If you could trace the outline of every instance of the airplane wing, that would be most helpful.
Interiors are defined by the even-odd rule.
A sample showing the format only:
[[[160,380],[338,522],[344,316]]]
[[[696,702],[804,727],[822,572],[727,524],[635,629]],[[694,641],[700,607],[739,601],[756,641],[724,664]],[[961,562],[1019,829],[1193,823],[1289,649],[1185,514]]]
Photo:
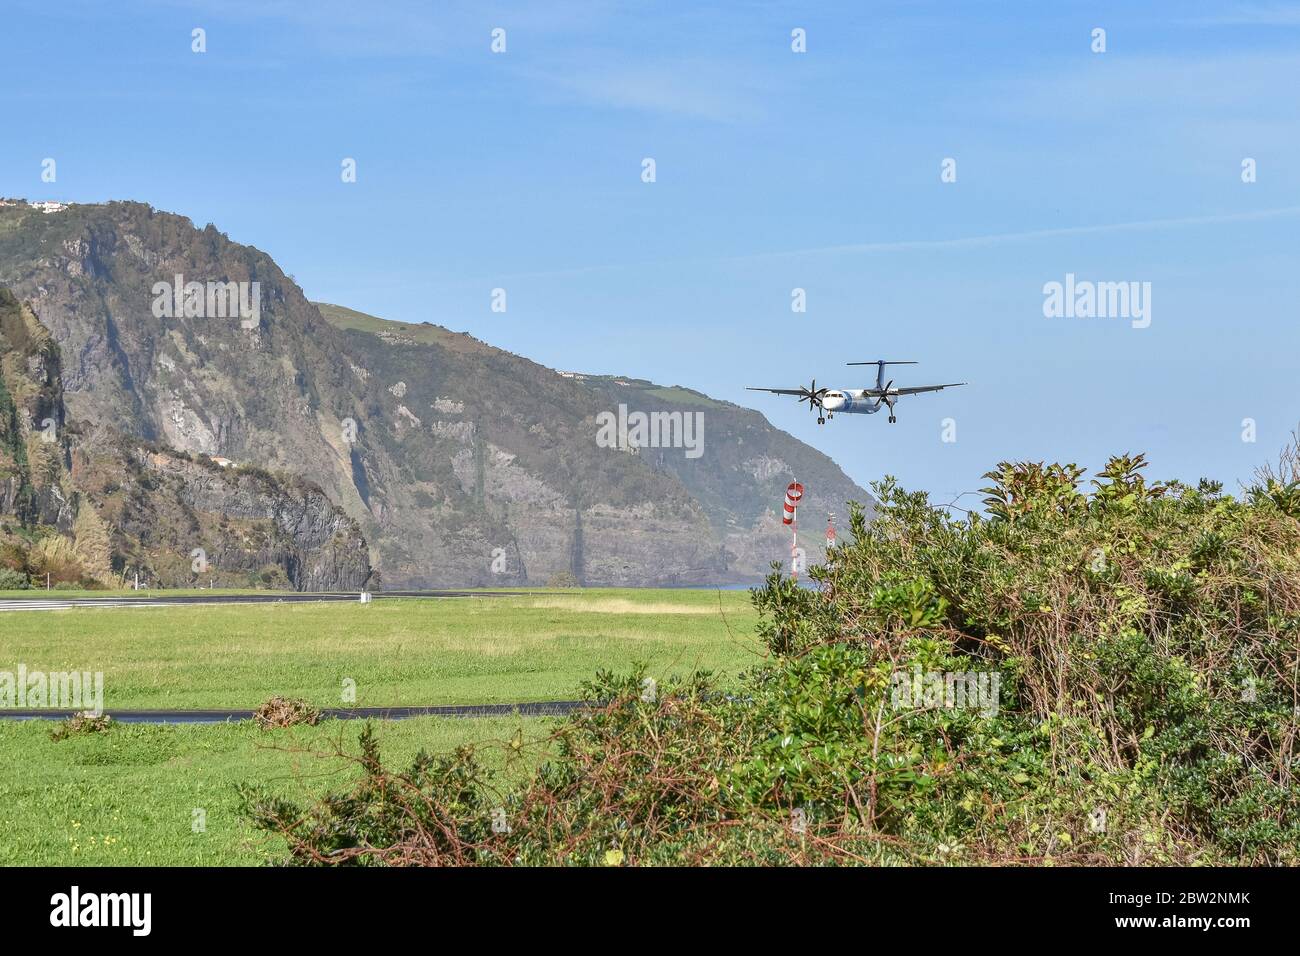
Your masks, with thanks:
[[[771,388],[745,387],[749,390],[763,391],[776,394],[787,395],[803,396],[807,394],[806,389],[787,389]]]
[[[897,395],[909,395],[942,390],[943,388],[961,386],[969,383],[946,383],[948,384],[895,388],[889,389],[888,394],[892,396]],[[864,397],[880,397],[885,394],[882,390],[874,389],[864,389]]]

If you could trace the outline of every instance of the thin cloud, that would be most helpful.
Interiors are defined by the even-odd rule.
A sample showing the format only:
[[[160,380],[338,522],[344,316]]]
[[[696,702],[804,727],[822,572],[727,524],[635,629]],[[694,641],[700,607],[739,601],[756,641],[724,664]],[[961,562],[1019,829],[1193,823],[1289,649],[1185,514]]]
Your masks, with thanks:
[[[728,261],[752,261],[769,258],[832,254],[889,252],[986,246],[1012,242],[1094,234],[1154,230],[1284,218],[1300,215],[1300,205],[1240,213],[1159,219],[1000,233],[957,238],[926,240],[902,240],[847,244],[728,257]]]
[[[943,239],[895,240],[844,244],[686,260],[647,260],[635,263],[620,263],[517,273],[499,277],[508,279],[569,277],[610,271],[706,263],[732,263],[827,255],[866,254],[972,248],[1019,242],[1088,235],[1161,230],[1287,218],[1300,216],[1300,205],[1238,213],[1158,219],[997,233]]]

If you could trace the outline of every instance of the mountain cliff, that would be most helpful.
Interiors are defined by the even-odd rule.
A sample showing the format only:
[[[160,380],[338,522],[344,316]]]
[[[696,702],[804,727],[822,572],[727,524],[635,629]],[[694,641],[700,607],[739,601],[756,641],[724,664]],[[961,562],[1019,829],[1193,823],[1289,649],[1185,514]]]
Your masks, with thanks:
[[[204,585],[293,587],[299,590],[360,589],[372,578],[365,541],[356,524],[317,487],[297,476],[276,476],[256,468],[234,468],[150,443],[107,427],[67,419],[63,398],[60,350],[48,331],[8,290],[0,286],[0,569],[9,587],[30,576],[56,583],[109,585],[133,580],[137,572],[146,583],[165,586]]]
[[[310,302],[267,254],[186,219],[136,203],[75,205],[47,214],[20,202],[0,206],[0,280],[27,304],[62,354],[62,391],[69,418],[191,455],[221,456],[243,466],[301,474],[357,521],[387,586],[543,584],[559,577],[593,585],[725,584],[756,581],[773,560],[788,560],[789,539],[777,516],[784,486],[797,477],[809,490],[800,516],[819,531],[828,511],[843,512],[846,500],[870,500],[830,459],[769,425],[758,413],[681,388],[613,377],[557,372],[440,326],[395,323],[341,307]],[[652,424],[638,431],[638,414]]]

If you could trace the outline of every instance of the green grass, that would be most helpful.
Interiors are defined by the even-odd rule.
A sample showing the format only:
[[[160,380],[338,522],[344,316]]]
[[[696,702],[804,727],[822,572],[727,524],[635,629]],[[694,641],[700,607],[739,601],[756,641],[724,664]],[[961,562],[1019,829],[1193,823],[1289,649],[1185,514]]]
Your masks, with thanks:
[[[341,329],[360,331],[374,334],[383,333],[395,334],[421,344],[438,345],[455,350],[489,352],[489,347],[465,334],[453,332],[446,328],[428,323],[415,324],[385,319],[342,306],[320,302],[314,302],[325,321]]]
[[[327,721],[318,726],[259,732],[250,722],[219,725],[116,725],[107,732],[51,742],[52,721],[0,721],[0,834],[0,865],[254,865],[283,856],[284,843],[253,830],[239,812],[238,783],[257,782],[288,798],[302,800],[336,790],[357,774],[356,765],[333,754],[356,754],[360,721]],[[526,741],[544,739],[550,720],[507,718],[448,719],[422,718],[376,723],[384,759],[400,769],[421,749],[440,753],[468,743],[483,744],[484,763],[502,770],[505,778],[526,772],[541,757],[536,743],[526,748],[527,757],[507,767],[494,743],[508,740],[522,728]],[[204,811],[205,832],[193,832],[194,810]]]
[[[702,394],[679,386],[657,386],[657,387],[642,389],[645,396],[679,404],[690,405],[705,408],[717,408],[721,403]]]
[[[657,679],[703,667],[733,676],[759,659],[754,613],[747,592],[603,590],[532,591],[519,597],[379,601],[372,603],[90,609],[0,612],[0,669],[104,671],[106,708],[252,708],[275,694],[304,697],[320,706],[339,706],[343,677],[355,679],[360,706],[527,701],[570,697],[598,668],[625,669],[639,659]],[[218,725],[115,725],[107,732],[51,742],[52,721],[0,722],[0,865],[252,865],[281,856],[284,846],[251,829],[238,813],[237,783],[261,782],[298,801],[339,789],[356,768],[345,760],[313,754],[355,753],[360,721],[328,721],[317,727],[259,732],[250,722]],[[530,742],[544,738],[552,720],[510,718],[422,719],[376,722],[388,766],[403,767],[419,749],[442,753],[462,744],[509,740],[519,729]],[[513,775],[523,773],[541,757],[536,746],[525,748],[526,758],[506,767],[497,747],[487,747],[484,761]],[[205,810],[206,832],[192,832],[193,810]]]
[[[568,698],[599,668],[624,668],[643,660],[656,680],[702,668],[732,674],[751,666],[760,652],[754,633],[755,616],[747,592],[576,590],[533,593],[522,597],[384,600],[365,605],[358,603],[79,609],[0,613],[0,670],[87,671],[104,673],[105,709],[253,708],[275,694],[302,697],[321,707],[341,706],[344,679],[355,681],[357,706],[380,706],[510,702]]]

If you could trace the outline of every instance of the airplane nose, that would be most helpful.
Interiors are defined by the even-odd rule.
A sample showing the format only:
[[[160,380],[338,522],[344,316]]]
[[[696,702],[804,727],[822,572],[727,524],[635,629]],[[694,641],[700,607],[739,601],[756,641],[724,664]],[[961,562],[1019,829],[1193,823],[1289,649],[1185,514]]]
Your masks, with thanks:
[[[827,396],[824,400],[824,406],[829,410],[833,411],[842,408],[844,404],[844,399],[840,396]]]

